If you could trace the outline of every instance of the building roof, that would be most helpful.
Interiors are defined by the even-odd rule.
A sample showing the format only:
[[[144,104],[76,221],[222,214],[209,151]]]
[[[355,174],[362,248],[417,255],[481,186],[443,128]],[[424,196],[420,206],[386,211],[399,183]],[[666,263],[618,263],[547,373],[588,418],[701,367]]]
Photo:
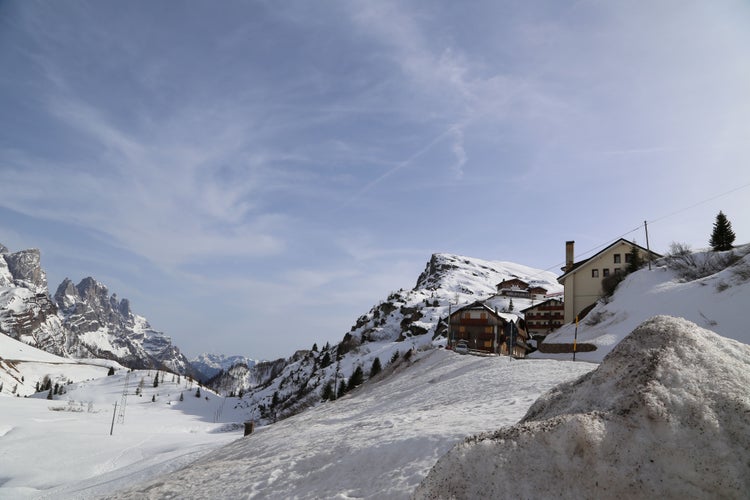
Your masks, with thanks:
[[[520,310],[521,313],[524,313],[529,310],[533,309],[551,302],[559,302],[560,304],[564,304],[563,300],[560,298],[551,298],[544,301],[531,306],[524,309]]]
[[[566,277],[576,272],[582,266],[590,261],[596,260],[603,254],[613,247],[623,242],[631,246],[635,246],[638,250],[643,252],[647,255],[650,254],[657,258],[663,257],[661,255],[647,249],[633,242],[622,238],[620,238],[604,248],[591,257],[574,263],[569,271],[567,271],[556,280],[562,284]]]

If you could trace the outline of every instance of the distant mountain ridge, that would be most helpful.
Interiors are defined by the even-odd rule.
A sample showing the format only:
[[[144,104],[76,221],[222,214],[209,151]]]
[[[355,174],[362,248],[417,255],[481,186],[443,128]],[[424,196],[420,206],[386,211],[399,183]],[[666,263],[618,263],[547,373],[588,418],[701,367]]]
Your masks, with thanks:
[[[191,365],[202,375],[201,380],[207,380],[213,378],[222,371],[226,371],[237,365],[243,365],[248,368],[252,367],[256,364],[256,360],[251,359],[247,357],[238,355],[233,355],[229,356],[222,354],[203,353],[190,360]]]
[[[145,318],[133,313],[127,299],[118,300],[115,294],[110,295],[107,287],[91,277],[84,278],[76,285],[67,277],[58,287],[54,297],[50,297],[45,273],[42,267],[39,249],[32,249],[12,252],[0,244],[0,333],[56,355],[72,358],[100,358],[113,360],[132,368],[158,368],[192,376],[198,374],[187,359],[165,334],[153,329]]]

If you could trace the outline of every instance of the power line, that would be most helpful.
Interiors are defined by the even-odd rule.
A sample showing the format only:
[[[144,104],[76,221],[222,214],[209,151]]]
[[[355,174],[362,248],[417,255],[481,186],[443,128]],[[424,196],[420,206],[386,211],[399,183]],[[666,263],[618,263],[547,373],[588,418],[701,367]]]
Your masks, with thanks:
[[[651,220],[647,221],[649,225],[663,220],[709,202],[740,190],[745,188],[750,187],[750,182],[705,199],[678,210]],[[584,256],[606,247],[622,238],[639,230],[645,226],[639,224],[638,226],[618,236],[578,254],[580,256]],[[563,261],[555,264],[543,270],[545,272],[559,269],[567,263]],[[532,275],[532,277],[542,275],[538,272],[536,275]]]

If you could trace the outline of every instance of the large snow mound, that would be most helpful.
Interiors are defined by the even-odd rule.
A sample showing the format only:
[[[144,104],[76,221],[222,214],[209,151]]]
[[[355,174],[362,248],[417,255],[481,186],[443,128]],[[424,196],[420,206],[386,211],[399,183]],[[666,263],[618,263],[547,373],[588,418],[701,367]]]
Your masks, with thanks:
[[[644,322],[609,353],[598,368],[575,381],[561,384],[535,402],[521,421],[514,426],[469,438],[442,457],[416,491],[416,498],[674,498],[747,498],[750,480],[750,346],[720,336],[683,319],[659,315]]]

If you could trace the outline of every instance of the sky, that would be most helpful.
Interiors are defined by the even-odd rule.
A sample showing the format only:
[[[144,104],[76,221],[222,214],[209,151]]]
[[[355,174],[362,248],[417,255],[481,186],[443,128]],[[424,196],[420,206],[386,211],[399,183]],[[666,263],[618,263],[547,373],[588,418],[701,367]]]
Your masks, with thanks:
[[[750,3],[743,1],[497,1],[241,1],[4,1],[0,4],[0,242],[12,250],[39,247],[52,294],[63,278],[96,277],[190,356],[207,351],[269,359],[342,338],[358,318],[394,290],[411,288],[433,252],[444,252],[556,270],[563,264],[565,240],[576,240],[576,260],[622,235],[644,246],[643,221],[648,221],[650,247],[664,254],[673,241],[706,248],[716,214],[724,210],[740,243],[750,242]]]

